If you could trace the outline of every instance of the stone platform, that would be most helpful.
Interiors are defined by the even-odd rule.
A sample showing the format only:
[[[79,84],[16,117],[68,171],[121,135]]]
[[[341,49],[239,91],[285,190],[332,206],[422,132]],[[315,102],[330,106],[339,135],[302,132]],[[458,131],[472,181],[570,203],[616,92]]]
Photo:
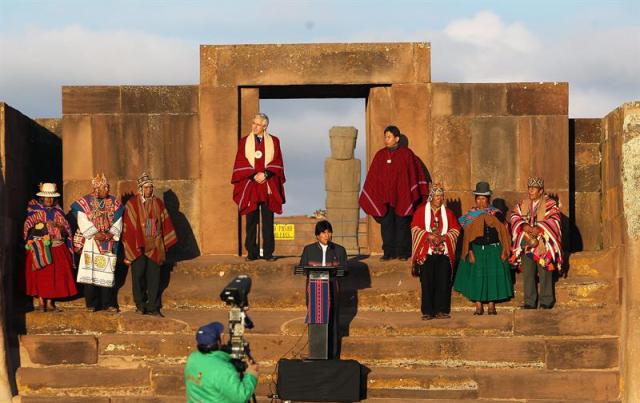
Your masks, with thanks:
[[[521,310],[521,284],[517,283],[515,300],[498,305],[498,316],[473,316],[472,304],[453,291],[452,319],[421,321],[419,313],[419,282],[409,275],[409,263],[396,261],[382,263],[376,258],[354,259],[350,262],[349,275],[341,280],[342,359],[357,359],[371,370],[368,376],[368,402],[485,401],[553,402],[562,401],[617,401],[619,397],[619,286],[609,271],[611,257],[605,251],[573,254],[567,278],[560,278],[556,286],[558,303],[553,310]],[[163,296],[165,319],[134,314],[129,277],[119,292],[120,314],[84,312],[81,299],[60,304],[66,311],[59,313],[28,312],[23,317],[25,334],[20,337],[20,360],[17,380],[21,402],[176,402],[183,401],[184,390],[182,372],[186,357],[195,347],[194,333],[198,326],[215,320],[227,323],[227,311],[218,296],[221,289],[237,274],[249,274],[253,280],[249,313],[256,325],[247,335],[254,355],[261,365],[261,377],[258,392],[259,401],[269,401],[266,396],[276,388],[271,384],[278,358],[304,357],[307,351],[304,318],[304,278],[291,274],[297,258],[286,258],[273,262],[246,262],[238,257],[205,256],[178,264],[171,270],[169,284]]]

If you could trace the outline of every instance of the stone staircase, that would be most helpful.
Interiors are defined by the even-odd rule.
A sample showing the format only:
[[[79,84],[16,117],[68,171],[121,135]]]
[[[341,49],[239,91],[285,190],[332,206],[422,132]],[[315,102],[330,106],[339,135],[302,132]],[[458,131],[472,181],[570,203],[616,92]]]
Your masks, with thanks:
[[[342,359],[356,359],[369,368],[367,402],[481,401],[558,402],[618,401],[620,388],[619,361],[619,287],[608,252],[585,252],[572,255],[568,278],[560,278],[556,285],[558,303],[553,310],[522,310],[517,308],[522,302],[521,284],[517,283],[515,300],[498,305],[498,316],[472,316],[472,305],[454,291],[452,319],[421,322],[418,309],[419,283],[409,275],[408,263],[395,261],[381,264],[376,257],[351,262],[350,275],[341,282]],[[205,256],[176,265],[170,274],[170,283],[163,295],[165,319],[134,314],[128,277],[118,296],[123,312],[118,314],[84,312],[81,299],[61,304],[66,310],[60,313],[27,312],[23,317],[25,334],[20,337],[20,366],[17,379],[21,402],[182,402],[184,391],[182,372],[186,357],[195,347],[194,332],[197,327],[214,320],[227,323],[227,310],[218,298],[220,290],[237,274],[249,274],[253,281],[249,313],[256,325],[248,336],[252,351],[262,366],[257,400],[270,401],[266,396],[276,388],[271,384],[278,358],[304,357],[307,351],[304,318],[304,278],[291,275],[296,258],[284,258],[272,263],[248,262],[236,257]]]

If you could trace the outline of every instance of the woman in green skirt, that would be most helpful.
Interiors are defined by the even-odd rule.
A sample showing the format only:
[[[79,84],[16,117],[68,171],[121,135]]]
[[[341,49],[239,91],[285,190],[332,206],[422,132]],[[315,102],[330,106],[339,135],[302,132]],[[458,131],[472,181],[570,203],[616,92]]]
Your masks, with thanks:
[[[488,182],[478,182],[474,192],[476,206],[459,219],[464,231],[461,258],[453,288],[475,303],[476,307],[474,315],[482,315],[484,311],[483,304],[488,302],[488,315],[496,315],[495,302],[510,299],[513,295],[513,289],[508,261],[510,246],[510,238],[507,227],[499,218],[500,210],[490,206],[491,190]]]

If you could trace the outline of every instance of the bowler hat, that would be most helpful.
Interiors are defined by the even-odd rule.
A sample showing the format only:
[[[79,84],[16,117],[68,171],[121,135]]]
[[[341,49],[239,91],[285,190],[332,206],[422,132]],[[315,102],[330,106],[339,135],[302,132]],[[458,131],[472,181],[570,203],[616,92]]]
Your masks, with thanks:
[[[490,196],[492,193],[489,183],[485,182],[479,182],[476,184],[476,188],[473,194],[479,196]]]

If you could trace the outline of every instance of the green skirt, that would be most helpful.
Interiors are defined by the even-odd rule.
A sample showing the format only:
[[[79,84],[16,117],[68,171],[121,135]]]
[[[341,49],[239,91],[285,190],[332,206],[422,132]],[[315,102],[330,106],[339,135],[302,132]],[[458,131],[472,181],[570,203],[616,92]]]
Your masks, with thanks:
[[[484,246],[472,244],[472,249],[474,253],[476,262],[473,265],[466,260],[461,260],[458,268],[454,284],[454,289],[459,292],[472,301],[479,301],[484,302],[505,300],[513,297],[513,289],[509,264],[500,258],[502,247],[498,244]]]

